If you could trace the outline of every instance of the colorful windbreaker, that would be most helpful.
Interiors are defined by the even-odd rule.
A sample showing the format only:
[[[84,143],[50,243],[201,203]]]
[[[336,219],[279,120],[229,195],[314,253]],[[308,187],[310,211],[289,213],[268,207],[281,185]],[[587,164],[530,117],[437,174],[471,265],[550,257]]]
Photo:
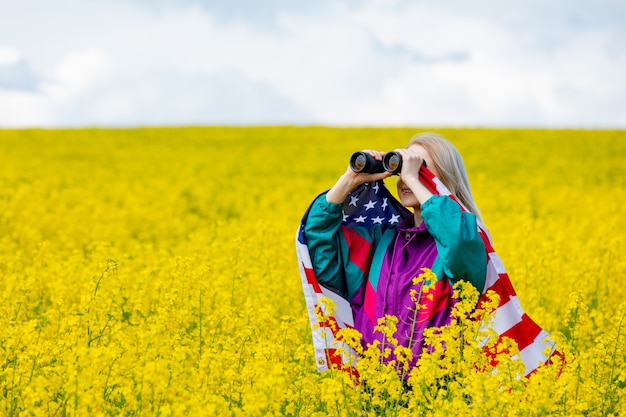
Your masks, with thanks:
[[[462,211],[459,205],[445,196],[434,196],[422,205],[423,223],[415,228],[412,215],[407,215],[397,227],[378,224],[349,227],[343,225],[342,205],[328,203],[322,194],[312,204],[305,227],[305,232],[318,283],[340,293],[342,297],[349,301],[354,319],[354,328],[361,333],[364,347],[378,338],[382,341],[382,334],[372,332],[378,320],[388,314],[398,318],[396,336],[400,344],[413,350],[413,358],[410,365],[414,365],[424,347],[422,335],[427,327],[438,327],[450,323],[453,304],[452,284],[459,278],[471,282],[479,292],[483,290],[486,271],[487,257],[484,245],[478,232],[475,216],[471,213]],[[411,296],[411,289],[420,294],[424,281],[413,282],[423,272],[422,268],[430,268],[439,280],[429,293],[433,300],[423,300],[419,309]],[[367,269],[370,256],[352,257],[355,253],[369,253],[373,261]],[[363,224],[374,217],[373,206]],[[348,273],[355,265],[358,270]]]
[[[377,337],[372,330],[378,318],[390,313],[399,317],[399,327],[396,334],[400,342],[413,349],[415,363],[421,351],[423,329],[448,324],[453,301],[451,284],[460,278],[470,282],[484,295],[489,289],[500,295],[500,303],[494,314],[492,325],[500,337],[508,337],[517,342],[528,375],[556,351],[550,336],[525,314],[501,262],[492,247],[488,233],[427,168],[421,167],[420,180],[436,195],[422,205],[423,224],[414,228],[408,212],[389,192],[382,181],[363,185],[354,190],[342,205],[326,203],[324,193],[315,199],[303,217],[296,239],[296,245],[304,293],[310,320],[318,369],[322,372],[331,366],[340,367],[353,360],[354,354],[337,336],[337,329],[353,326],[363,334],[363,343],[368,344]],[[410,290],[414,284],[411,278],[418,275],[421,267],[430,268],[438,276],[433,299],[419,310],[419,327],[402,325],[411,310]],[[335,312],[324,311],[323,297],[331,298],[336,306]]]

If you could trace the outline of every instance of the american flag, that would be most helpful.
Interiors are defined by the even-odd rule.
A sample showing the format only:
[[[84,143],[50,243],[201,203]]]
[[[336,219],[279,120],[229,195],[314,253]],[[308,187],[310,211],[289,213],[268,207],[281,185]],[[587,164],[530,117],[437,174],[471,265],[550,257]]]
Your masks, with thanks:
[[[377,225],[397,225],[405,217],[410,214],[409,210],[404,207],[400,202],[391,195],[384,182],[381,181],[372,183],[366,183],[358,187],[352,191],[342,205],[342,225],[349,227],[354,226],[368,227]]]
[[[356,355],[337,335],[339,329],[353,326],[353,317],[349,301],[318,283],[311,260],[304,231],[309,209],[303,217],[296,235],[296,249],[300,270],[301,280],[311,327],[315,356],[318,370],[322,372],[332,367],[342,369],[353,365]],[[552,337],[526,314],[522,307],[502,262],[494,250],[490,236],[482,224],[477,225],[486,248],[488,257],[486,282],[478,305],[487,300],[486,293],[491,290],[498,294],[500,301],[497,307],[492,313],[490,324],[500,338],[508,337],[517,343],[519,350],[519,356],[525,365],[525,376],[528,376],[554,355],[559,355]],[[395,227],[409,212],[389,191],[382,181],[361,185],[349,195],[342,205],[342,225],[350,228],[354,226],[369,227],[376,225]],[[463,210],[467,210],[431,171],[423,166],[420,170],[420,180],[432,193],[447,196],[457,202]],[[365,271],[369,265],[369,253],[360,253],[356,260]],[[324,302],[325,297],[329,298],[337,305],[334,314],[329,314]],[[320,320],[320,311],[326,319]],[[359,253],[358,247],[354,253]]]

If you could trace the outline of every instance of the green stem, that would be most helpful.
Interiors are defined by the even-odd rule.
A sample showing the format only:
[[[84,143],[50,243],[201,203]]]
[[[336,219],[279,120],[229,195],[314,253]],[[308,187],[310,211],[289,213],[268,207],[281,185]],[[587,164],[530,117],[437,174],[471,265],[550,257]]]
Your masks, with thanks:
[[[198,315],[199,325],[199,349],[198,366],[200,366],[201,359],[202,357],[203,340],[203,336],[202,319],[202,291],[200,288],[199,295],[199,311]]]

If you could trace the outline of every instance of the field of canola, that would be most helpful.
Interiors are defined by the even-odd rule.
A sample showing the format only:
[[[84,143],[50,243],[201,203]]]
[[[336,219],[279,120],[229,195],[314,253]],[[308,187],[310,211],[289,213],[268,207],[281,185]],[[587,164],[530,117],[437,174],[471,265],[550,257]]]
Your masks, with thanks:
[[[351,152],[365,148],[388,150],[405,146],[411,136],[426,129],[410,128],[351,129],[312,127],[189,128],[38,130],[0,130],[0,414],[10,416],[198,416],[525,415],[617,415],[626,413],[626,374],[626,256],[626,130],[431,129],[450,139],[464,156],[474,195],[526,312],[553,335],[568,362],[560,368],[546,366],[530,379],[511,378],[512,372],[479,372],[469,351],[463,361],[426,358],[414,385],[408,391],[389,370],[378,368],[356,387],[341,371],[317,374],[293,241],[301,217],[314,196],[329,187],[344,170]]]

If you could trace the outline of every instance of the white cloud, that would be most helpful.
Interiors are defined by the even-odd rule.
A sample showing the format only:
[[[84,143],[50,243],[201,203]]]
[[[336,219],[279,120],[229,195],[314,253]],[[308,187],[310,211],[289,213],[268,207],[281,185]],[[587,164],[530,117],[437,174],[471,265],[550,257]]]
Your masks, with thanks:
[[[27,63],[19,60],[15,65],[0,67],[0,124],[6,126],[40,126],[65,124],[74,125],[71,119],[61,123],[57,116],[68,108],[74,108],[77,100],[93,91],[98,84],[104,82],[110,67],[110,63],[108,59],[102,52],[92,49],[84,51],[72,52],[62,57],[57,65],[42,78],[38,78],[32,71]]]
[[[139,78],[128,78],[116,79],[82,96],[74,102],[72,107],[58,114],[59,119],[68,123],[74,118],[85,121],[88,125],[90,120],[99,120],[98,124],[129,125],[143,124],[158,125],[187,124],[252,124],[304,122],[308,119],[308,115],[287,98],[281,96],[264,83],[248,79],[233,71],[219,72],[209,75],[200,74],[184,75],[169,70],[162,70],[144,74]]]
[[[140,77],[120,76],[109,78],[105,80],[85,77],[75,79],[67,78],[76,70],[92,60],[73,60],[77,57],[71,57],[57,72],[60,76],[45,87],[45,95],[30,93],[0,92],[0,113],[4,118],[4,126],[21,126],[28,125],[47,126],[123,126],[146,125],[253,124],[288,124],[307,123],[310,119],[310,114],[288,98],[280,95],[269,85],[250,79],[234,71],[224,71],[208,75],[200,74],[185,75],[169,70],[161,70],[144,73]]]
[[[389,125],[447,125],[626,126],[626,49],[624,45],[626,7],[617,1],[558,0],[550,3],[528,0],[506,6],[482,0],[469,3],[459,0],[432,3],[397,0],[295,2],[286,0],[251,1],[145,0],[94,1],[64,0],[52,4],[43,0],[33,0],[4,7],[8,12],[0,15],[0,39],[14,39],[0,48],[0,126],[27,125],[261,123],[295,123]]]
[[[78,96],[86,90],[91,89],[95,84],[100,83],[106,78],[110,71],[111,63],[110,59],[101,51],[94,49],[90,49],[85,51],[71,52],[63,57],[55,69],[52,81],[46,84],[44,88],[51,96],[61,99],[70,99],[74,96]]]
[[[13,47],[9,47],[0,45],[0,67],[5,66],[11,66],[17,64],[21,59],[20,53],[17,49]]]
[[[357,17],[381,43],[391,49],[410,51],[423,58],[405,62],[401,72],[385,79],[382,96],[352,103],[356,123],[391,124],[501,125],[570,126],[598,126],[609,125],[624,126],[626,84],[618,72],[625,70],[624,48],[618,53],[602,50],[604,45],[614,41],[616,34],[602,25],[590,25],[587,31],[575,26],[569,36],[553,33],[554,26],[560,26],[558,20],[550,27],[537,26],[530,29],[526,27],[533,16],[529,11],[501,19],[485,19],[489,14],[480,4],[472,3],[473,11],[457,16],[433,6],[403,4],[401,10],[380,2],[375,8],[364,10]],[[616,106],[610,111],[594,111],[593,107],[607,107],[608,102]],[[548,9],[534,10],[535,15],[563,12]],[[493,8],[491,16],[504,12]],[[466,57],[466,59],[440,59],[446,57]],[[337,109],[328,109],[329,113],[337,114]],[[541,45],[540,40],[547,40],[547,45]]]
[[[57,124],[48,104],[45,99],[35,94],[21,91],[4,91],[0,90],[0,127],[21,127],[44,126],[53,126]]]

